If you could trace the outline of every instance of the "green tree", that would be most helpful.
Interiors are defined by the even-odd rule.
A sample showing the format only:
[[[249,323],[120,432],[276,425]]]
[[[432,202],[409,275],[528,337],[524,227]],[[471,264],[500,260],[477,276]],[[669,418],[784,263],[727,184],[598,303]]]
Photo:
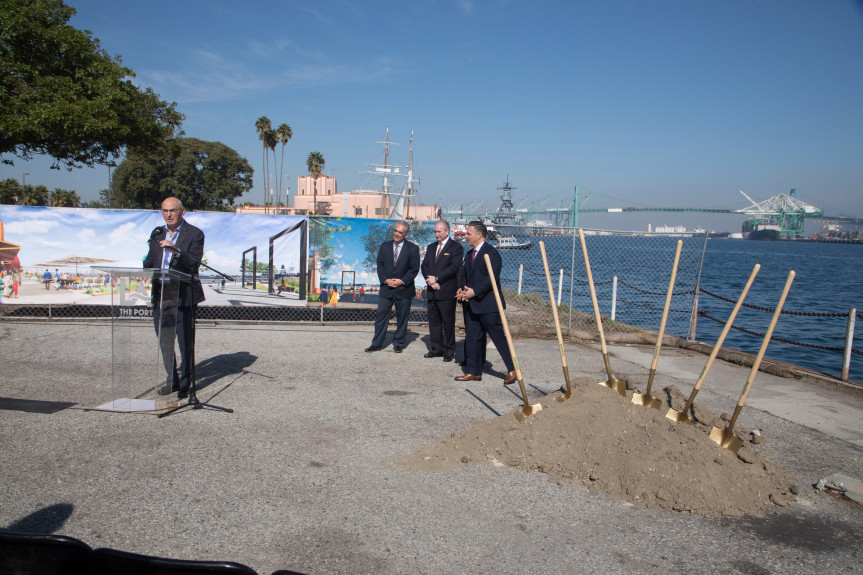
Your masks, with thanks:
[[[361,241],[366,253],[363,264],[367,270],[375,272],[376,270],[378,252],[382,243],[392,239],[397,220],[379,220],[368,224],[368,233],[361,235]],[[422,258],[426,245],[432,241],[434,234],[433,222],[408,220],[409,230],[407,240],[419,245]]]
[[[271,129],[266,132],[265,138],[265,142],[268,148],[272,151],[274,159],[274,170],[275,172],[276,158],[276,149],[279,139],[276,131]],[[270,176],[269,171],[267,175],[269,182],[270,203],[274,205],[275,200],[272,196],[272,182],[269,178]]]
[[[253,169],[235,150],[221,143],[205,141],[193,138],[180,138],[170,145],[155,151],[130,153],[114,172],[111,184],[112,203],[140,209],[157,209],[165,197],[174,196],[181,200],[186,209],[230,211],[235,199],[251,188]]]
[[[284,155],[285,147],[292,137],[292,129],[288,124],[282,123],[277,129],[276,131],[279,141],[282,145],[281,156],[281,164],[280,166],[278,192],[277,196],[281,201],[281,190],[284,183],[283,176]],[[284,200],[286,205],[288,201],[287,194]]]
[[[30,185],[24,187],[24,197],[21,203],[22,205],[33,206],[47,206],[49,201],[49,191],[47,187],[43,185],[35,186],[28,186]]]
[[[0,182],[0,204],[14,205],[23,198],[23,191],[19,182],[13,178],[8,178]]]
[[[76,11],[59,0],[4,0],[0,5],[0,161],[12,165],[14,158],[29,160],[37,153],[53,157],[55,167],[71,168],[109,163],[126,149],[147,149],[159,146],[174,136],[185,117],[176,110],[176,103],[167,104],[149,88],[141,89],[132,82],[133,71],[121,65],[120,57],[111,57],[88,32],[75,29],[67,23]]]
[[[317,151],[312,151],[307,158],[307,167],[309,171],[313,176],[314,195],[313,202],[313,212],[316,216],[318,214],[317,205],[317,180],[325,164],[325,160],[321,153]]]
[[[57,188],[49,194],[50,205],[54,207],[79,207],[81,203],[81,199],[76,192]]]
[[[267,116],[260,116],[255,124],[256,130],[262,143],[262,166],[264,171],[263,175],[264,187],[264,206],[268,206],[268,190],[269,188],[267,179],[268,175],[267,162],[268,157],[267,152],[268,147],[265,140],[266,134],[271,128],[271,122]]]

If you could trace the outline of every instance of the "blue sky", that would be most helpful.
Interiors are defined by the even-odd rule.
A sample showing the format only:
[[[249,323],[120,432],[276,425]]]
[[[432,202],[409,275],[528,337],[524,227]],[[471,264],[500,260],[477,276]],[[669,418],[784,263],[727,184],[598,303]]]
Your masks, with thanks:
[[[73,26],[88,30],[137,73],[137,81],[179,105],[187,136],[223,142],[245,156],[256,170],[250,200],[263,201],[261,146],[253,124],[260,115],[292,125],[294,136],[285,151],[285,169],[292,192],[310,151],[320,151],[326,159],[325,173],[338,177],[340,192],[375,185],[359,172],[379,159],[386,127],[398,147],[395,161],[406,163],[411,130],[415,138],[415,162],[421,201],[449,206],[481,198],[492,211],[497,205],[496,190],[509,175],[519,204],[526,199],[554,208],[570,201],[576,184],[588,208],[629,206],[739,208],[749,205],[738,189],[759,200],[797,187],[799,197],[835,215],[863,215],[863,4],[858,0],[728,0],[609,0],[601,2],[480,0],[388,1],[264,1],[249,3],[199,0],[134,2],[74,0]],[[27,183],[75,190],[87,201],[107,185],[107,168],[53,172],[45,160],[0,167],[0,178],[27,176]],[[671,214],[585,216],[579,224],[624,229],[663,224],[711,225],[737,232],[739,217]]]

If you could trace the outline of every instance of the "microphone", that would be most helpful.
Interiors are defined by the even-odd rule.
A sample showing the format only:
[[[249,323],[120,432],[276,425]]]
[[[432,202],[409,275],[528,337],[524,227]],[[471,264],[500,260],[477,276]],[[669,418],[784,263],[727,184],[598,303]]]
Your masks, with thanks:
[[[157,226],[151,233],[150,237],[148,240],[148,244],[153,242],[156,236],[163,230],[163,226]]]

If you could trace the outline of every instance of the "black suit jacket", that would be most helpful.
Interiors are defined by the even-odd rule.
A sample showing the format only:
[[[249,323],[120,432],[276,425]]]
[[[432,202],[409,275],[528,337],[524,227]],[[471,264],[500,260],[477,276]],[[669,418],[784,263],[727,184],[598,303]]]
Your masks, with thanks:
[[[467,304],[473,313],[480,314],[495,312],[499,312],[494,296],[492,285],[484,259],[484,255],[488,254],[490,258],[494,275],[503,306],[505,309],[505,301],[501,286],[500,277],[502,266],[502,259],[499,252],[486,241],[481,247],[473,263],[474,248],[468,251],[464,259],[464,285],[473,289],[474,297],[468,300]]]
[[[438,245],[437,241],[428,246],[421,267],[422,277],[435,276],[440,286],[440,290],[434,290],[429,287],[427,291],[429,300],[448,300],[455,299],[456,292],[460,286],[458,284],[459,269],[463,263],[464,250],[458,242],[448,238],[440,254],[435,262]]]
[[[170,263],[170,268],[186,274],[197,275],[200,262],[202,258],[205,238],[203,231],[184,220],[175,245],[181,252],[172,256]],[[154,230],[150,237],[148,254],[143,263],[143,268],[161,268],[163,249],[159,246],[159,242],[165,239],[167,234],[166,226],[161,226]],[[183,306],[197,305],[205,299],[204,293],[200,280],[196,279],[191,282],[181,282],[179,292],[179,300],[178,305]],[[152,292],[154,305],[160,291],[159,286],[154,284]]]
[[[419,271],[420,264],[419,247],[413,243],[405,240],[402,245],[398,260],[393,267],[393,241],[388,241],[381,244],[377,258],[377,272],[380,283],[380,296],[396,299],[414,298],[415,293],[415,286],[414,281]],[[385,280],[395,278],[402,279],[403,285],[393,288],[386,285]]]

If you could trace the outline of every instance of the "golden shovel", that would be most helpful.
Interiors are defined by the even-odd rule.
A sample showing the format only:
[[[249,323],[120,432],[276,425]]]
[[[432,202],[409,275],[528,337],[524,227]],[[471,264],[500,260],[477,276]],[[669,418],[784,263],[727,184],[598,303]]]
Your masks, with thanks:
[[[632,399],[632,403],[656,409],[660,409],[662,403],[651,395],[651,390],[657,367],[672,297],[675,284],[680,255],[683,243],[682,240],[678,240],[674,260],[673,266],[665,302],[659,330],[651,367],[649,373],[648,381],[646,390],[644,394],[634,392]]]
[[[488,254],[485,254],[484,257],[492,287],[504,330],[509,350],[512,357],[515,371],[522,395],[524,405],[522,409],[516,416],[519,422],[523,421],[525,418],[540,411],[543,407],[538,403],[532,405],[529,404],[523,379],[517,359],[503,304],[498,290],[496,277]]]
[[[764,336],[761,346],[751,369],[750,373],[727,428],[723,430],[717,427],[712,427],[709,438],[719,445],[736,453],[742,445],[742,441],[734,433],[734,428],[737,420],[765,353],[790,287],[796,274],[792,269],[789,273],[783,290],[767,331]]]
[[[551,279],[546,253],[544,241],[539,241],[548,286],[550,301],[556,328],[556,332],[559,346],[566,391],[563,395],[557,398],[557,401],[562,403],[572,396],[570,380],[564,346],[558,311],[553,286]]]
[[[621,396],[626,397],[626,380],[619,380],[614,377],[611,370],[608,354],[607,346],[605,341],[603,327],[593,280],[583,230],[579,227],[578,232],[581,244],[590,291],[601,347],[608,380],[597,383],[616,390]]]
[[[735,305],[719,337],[716,342],[710,355],[684,407],[680,412],[671,408],[666,414],[666,418],[678,422],[693,423],[689,415],[689,411],[714,361],[722,347],[724,341],[732,326],[734,320],[754,280],[760,269],[760,264],[755,264],[748,280]]]

